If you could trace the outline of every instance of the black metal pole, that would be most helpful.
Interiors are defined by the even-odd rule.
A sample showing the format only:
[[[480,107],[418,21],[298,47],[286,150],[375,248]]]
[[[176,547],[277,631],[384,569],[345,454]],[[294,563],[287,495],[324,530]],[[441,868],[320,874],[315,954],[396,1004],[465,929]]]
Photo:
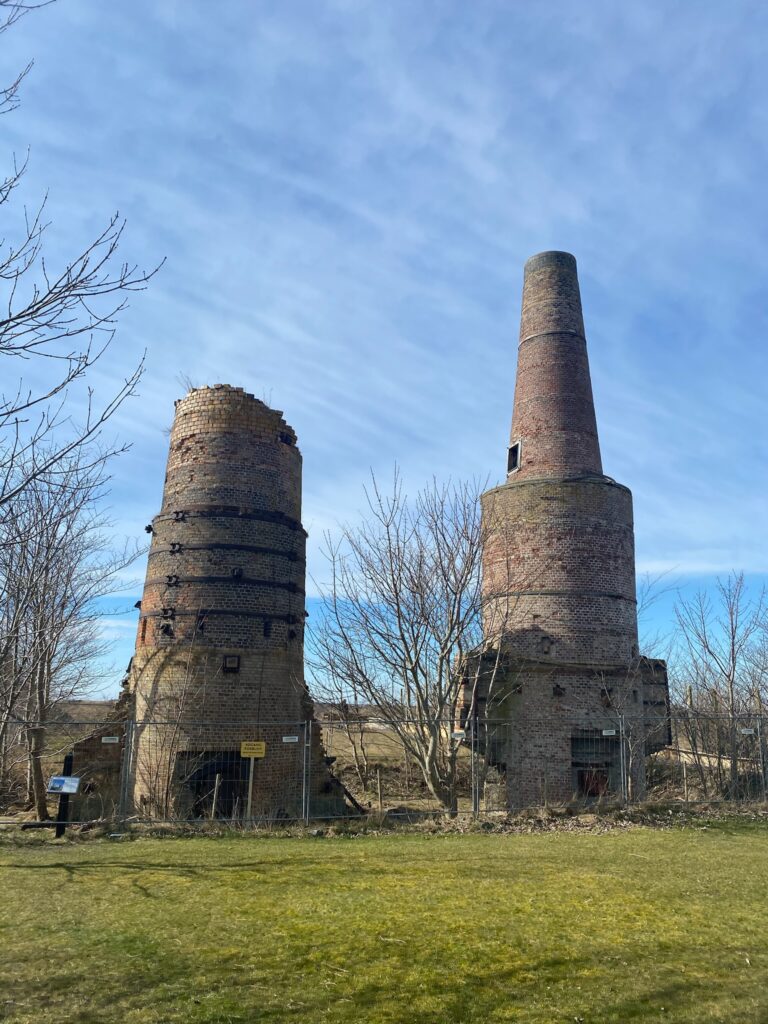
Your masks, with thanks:
[[[55,837],[59,838],[64,835],[67,821],[69,802],[69,794],[65,793],[61,793],[59,797],[59,802],[56,822]],[[63,776],[71,776],[73,768],[73,753],[65,754],[62,772]]]

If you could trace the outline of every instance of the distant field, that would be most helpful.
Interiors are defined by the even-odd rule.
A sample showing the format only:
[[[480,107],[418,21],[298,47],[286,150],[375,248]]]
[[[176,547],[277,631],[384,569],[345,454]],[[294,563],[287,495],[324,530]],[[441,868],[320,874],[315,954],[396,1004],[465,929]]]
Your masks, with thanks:
[[[0,1019],[12,1022],[283,1022],[393,1022],[413,1024],[464,1022],[716,1022],[763,1024],[768,1020],[768,827],[725,823],[705,829],[615,831],[605,834],[552,833],[541,835],[395,835],[348,838],[192,838],[55,844],[47,837],[23,846],[0,845]]]

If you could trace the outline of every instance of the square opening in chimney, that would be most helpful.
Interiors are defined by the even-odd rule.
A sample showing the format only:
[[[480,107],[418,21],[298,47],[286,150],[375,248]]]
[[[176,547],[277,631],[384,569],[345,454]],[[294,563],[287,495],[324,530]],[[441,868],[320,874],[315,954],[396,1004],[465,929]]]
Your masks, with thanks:
[[[521,441],[518,441],[509,447],[508,452],[507,474],[514,472],[520,468],[521,445]]]

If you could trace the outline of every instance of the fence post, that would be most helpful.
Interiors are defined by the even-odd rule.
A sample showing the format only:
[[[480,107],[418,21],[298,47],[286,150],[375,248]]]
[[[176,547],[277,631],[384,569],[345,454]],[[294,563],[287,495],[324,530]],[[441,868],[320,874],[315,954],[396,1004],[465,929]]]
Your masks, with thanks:
[[[302,739],[301,783],[301,818],[304,819],[306,815],[306,776],[307,754],[307,720],[298,724],[299,733]]]
[[[624,716],[620,714],[619,715],[620,766],[622,799],[624,803],[628,803],[629,788],[627,775],[628,769],[626,751],[626,742],[624,724]]]
[[[312,719],[309,719],[306,724],[305,738],[306,742],[305,759],[305,785],[304,818],[305,824],[309,824],[310,818],[311,790],[311,754],[312,732]]]
[[[472,791],[472,813],[475,818],[479,817],[480,807],[480,786],[481,784],[478,761],[479,747],[479,736],[477,707],[476,704],[472,715],[471,738],[470,746],[472,771],[471,775]]]
[[[133,764],[134,734],[135,722],[132,718],[125,721],[125,729],[123,755],[121,770],[118,813],[119,817],[125,819],[128,815],[128,810],[130,802],[130,785],[132,776]]]
[[[471,717],[469,727],[469,741],[470,763],[470,782],[471,812],[475,817],[475,754],[474,731],[474,718]],[[457,770],[454,777],[458,776],[458,756],[457,759]],[[457,788],[457,808],[458,806],[458,785]]]
[[[762,796],[765,803],[767,798],[766,785],[765,758],[763,740],[762,715],[757,715],[757,731],[760,771]]]

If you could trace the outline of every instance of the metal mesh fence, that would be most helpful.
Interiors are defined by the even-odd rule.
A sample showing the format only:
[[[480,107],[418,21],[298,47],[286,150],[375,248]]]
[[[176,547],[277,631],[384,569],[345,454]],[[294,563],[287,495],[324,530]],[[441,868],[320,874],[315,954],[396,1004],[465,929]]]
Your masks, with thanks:
[[[344,714],[326,711],[318,721],[245,723],[111,720],[80,722],[63,718],[45,723],[8,722],[0,752],[0,813],[7,822],[34,817],[33,759],[47,787],[51,778],[66,774],[79,779],[78,790],[69,800],[66,820],[76,822],[116,819],[202,823],[214,821],[249,825],[381,814],[411,820],[445,814],[499,814],[537,805],[575,802],[586,806],[604,803],[631,803],[643,800],[766,800],[765,719],[759,716],[726,717],[677,710],[664,725],[664,741],[649,743],[649,731],[621,715],[587,720],[535,719],[435,723],[429,728],[411,718],[385,720],[364,709],[345,709]],[[58,805],[56,791],[46,794],[48,813],[55,817]],[[437,753],[432,765],[425,755],[431,740]]]

